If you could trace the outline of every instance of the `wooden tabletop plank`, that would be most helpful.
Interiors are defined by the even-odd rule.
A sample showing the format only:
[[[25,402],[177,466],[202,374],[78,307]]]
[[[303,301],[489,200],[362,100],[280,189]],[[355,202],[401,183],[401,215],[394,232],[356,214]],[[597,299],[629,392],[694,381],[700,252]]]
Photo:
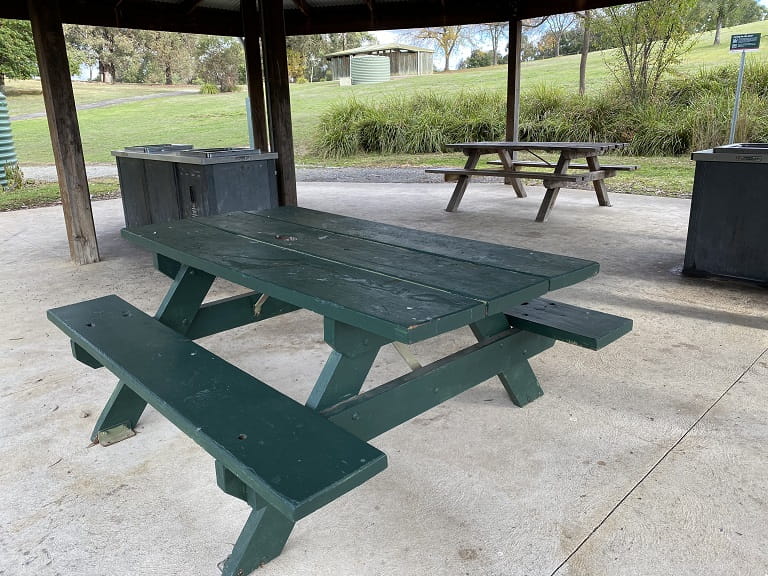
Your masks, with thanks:
[[[304,226],[296,223],[277,220],[255,214],[242,212],[197,220],[204,224],[283,248],[361,269],[413,282],[487,303],[489,315],[499,313],[519,304],[546,293],[549,288],[549,279],[467,261],[461,261],[420,251]]]
[[[143,248],[254,290],[265,293],[281,300],[395,340],[408,343],[419,341],[466,325],[486,317],[487,310],[484,302],[385,275],[367,271],[267,244],[201,224],[194,219],[122,230],[123,237]]]
[[[421,231],[302,208],[286,206],[257,212],[258,214],[278,220],[300,224],[329,232],[368,239],[378,242],[444,256],[456,260],[491,266],[548,279],[550,291],[580,282],[597,274],[600,266],[595,262],[576,258]]]
[[[624,143],[598,142],[531,142],[509,141],[491,142],[476,142],[454,143],[445,145],[447,149],[468,151],[471,150],[481,150],[487,153],[491,153],[501,150],[526,150],[531,149],[539,151],[543,151],[560,152],[564,150],[572,151],[580,153],[590,153],[603,154],[610,151],[624,148],[628,145]]]

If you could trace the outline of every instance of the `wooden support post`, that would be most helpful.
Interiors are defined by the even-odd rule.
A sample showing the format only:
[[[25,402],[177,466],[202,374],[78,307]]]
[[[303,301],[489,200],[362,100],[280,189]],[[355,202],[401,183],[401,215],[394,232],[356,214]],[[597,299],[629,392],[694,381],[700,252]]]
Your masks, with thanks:
[[[242,0],[241,3],[247,76],[247,86],[251,109],[251,119],[253,139],[253,146],[264,151],[269,150],[269,142],[267,132],[267,119],[260,43],[260,23],[257,6],[257,0]]]
[[[279,205],[297,205],[295,166],[293,144],[286,42],[285,25],[282,0],[260,0],[261,34],[266,77],[268,117],[271,151],[277,152],[278,192]]]
[[[507,97],[506,136],[506,141],[519,141],[519,136],[520,81],[521,57],[522,38],[523,36],[522,29],[522,21],[518,20],[511,20],[509,27],[509,53],[508,64]]]
[[[522,20],[512,19],[509,25],[509,45],[507,91],[506,136],[506,141],[519,141],[520,77],[522,40]],[[505,178],[505,183],[514,185],[518,196],[525,196],[524,189],[518,189],[518,180],[513,178]],[[516,159],[517,153],[513,152],[511,156],[512,160]]]
[[[29,13],[39,68],[52,145],[57,171],[71,258],[77,264],[86,264],[100,261],[80,134],[66,51],[59,0],[28,0]]]

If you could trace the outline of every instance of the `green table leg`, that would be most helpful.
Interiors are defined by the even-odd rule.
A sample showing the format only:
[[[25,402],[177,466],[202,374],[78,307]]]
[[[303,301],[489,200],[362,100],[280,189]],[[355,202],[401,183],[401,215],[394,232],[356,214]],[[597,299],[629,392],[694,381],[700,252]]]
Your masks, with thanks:
[[[523,360],[498,375],[500,380],[514,404],[521,407],[541,396],[543,392],[534,373],[527,360]],[[492,336],[509,329],[509,322],[503,314],[497,314],[470,325],[472,330],[478,341],[482,342]]]
[[[225,562],[222,571],[223,576],[244,576],[279,555],[282,551],[295,523],[272,507],[250,489],[229,470],[216,460],[216,473],[218,486],[226,493],[246,501],[253,507],[252,511],[230,555]]]
[[[108,445],[134,435],[133,430],[146,406],[146,402],[121,381],[117,385],[96,423],[91,435],[91,441]],[[108,442],[104,440],[105,433],[111,438]]]
[[[294,523],[283,516],[272,507],[267,506],[253,509],[233,549],[232,553],[224,564],[222,576],[245,576],[260,566],[280,555],[293,527]]]
[[[214,279],[210,274],[185,266],[181,266],[172,286],[164,299],[156,316],[160,321],[183,334],[187,332]],[[93,442],[108,438],[103,445],[109,445],[133,435],[133,430],[146,406],[146,402],[122,382],[119,382],[96,423],[91,435]]]
[[[160,306],[155,316],[159,321],[182,334],[186,334],[196,315],[215,278],[206,272],[182,265],[172,285]]]
[[[322,410],[359,393],[380,348],[391,341],[346,324],[325,317],[324,324],[325,340],[333,349],[306,403],[307,407],[317,410]]]

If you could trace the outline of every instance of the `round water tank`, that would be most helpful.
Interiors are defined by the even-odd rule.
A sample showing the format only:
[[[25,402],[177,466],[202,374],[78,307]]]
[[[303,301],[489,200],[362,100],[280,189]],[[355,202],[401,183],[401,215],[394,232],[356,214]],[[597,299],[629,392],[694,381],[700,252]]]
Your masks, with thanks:
[[[8,110],[6,96],[0,91],[0,188],[6,188],[9,183],[6,168],[11,169],[17,165],[17,159],[12,136],[10,118]]]
[[[390,80],[390,59],[386,56],[381,56],[368,55],[354,57],[350,59],[351,81],[353,85],[360,84],[383,82]]]

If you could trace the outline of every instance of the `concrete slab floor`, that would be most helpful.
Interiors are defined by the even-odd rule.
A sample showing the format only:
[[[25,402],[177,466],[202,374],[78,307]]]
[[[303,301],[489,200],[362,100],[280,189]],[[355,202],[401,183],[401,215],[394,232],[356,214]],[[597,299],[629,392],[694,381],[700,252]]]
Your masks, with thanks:
[[[768,290],[741,281],[688,279],[680,275],[690,201],[613,194],[613,208],[599,208],[591,192],[564,190],[547,224],[533,222],[543,190],[533,187],[529,199],[517,199],[504,185],[472,184],[458,213],[444,213],[451,185],[300,184],[298,201],[304,206],[416,228],[593,259],[602,263],[600,276],[554,294],[560,300],[634,318],[634,332],[598,353],[561,343],[531,361],[546,394],[521,410],[511,405],[498,381],[489,381],[372,441],[390,457],[388,470],[297,524],[282,555],[256,572],[265,575],[424,575],[543,576],[768,574]],[[48,308],[113,292],[152,313],[168,287],[167,279],[152,269],[151,257],[118,237],[123,218],[119,199],[93,204],[103,262],[79,268],[70,263],[60,207],[0,214],[0,488],[0,575],[104,575],[217,574],[248,514],[247,505],[218,491],[211,458],[151,409],[144,415],[136,437],[108,448],[89,447],[89,433],[116,380],[109,373],[80,365],[70,356],[67,338],[44,318]],[[306,395],[328,354],[319,317],[307,311],[205,339],[203,345],[301,401]],[[467,330],[414,347],[417,356],[426,361],[472,339]],[[405,372],[405,366],[391,349],[381,352],[372,375],[374,384]],[[232,285],[215,284],[216,296],[235,293]]]

